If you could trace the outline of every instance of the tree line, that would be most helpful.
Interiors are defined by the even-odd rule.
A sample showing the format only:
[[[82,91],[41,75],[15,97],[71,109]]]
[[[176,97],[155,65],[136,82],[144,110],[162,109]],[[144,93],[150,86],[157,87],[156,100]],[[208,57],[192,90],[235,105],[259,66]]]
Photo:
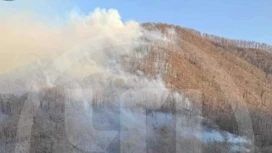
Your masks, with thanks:
[[[260,49],[265,50],[271,52],[272,52],[272,45],[264,43],[253,41],[241,40],[235,39],[231,39],[214,35],[205,33],[202,33],[198,31],[191,29],[187,29],[189,30],[193,33],[207,39],[213,41],[211,42],[217,43],[223,45],[236,47],[245,48]]]

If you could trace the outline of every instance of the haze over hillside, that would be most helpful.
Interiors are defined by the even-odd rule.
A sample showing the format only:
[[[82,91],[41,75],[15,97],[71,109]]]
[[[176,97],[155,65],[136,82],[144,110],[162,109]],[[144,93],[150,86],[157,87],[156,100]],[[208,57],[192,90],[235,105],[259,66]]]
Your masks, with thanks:
[[[27,152],[54,153],[71,152],[82,153],[94,151],[116,152],[121,151],[143,153],[144,151],[160,153],[171,152],[205,152],[209,153],[218,152],[271,152],[272,142],[272,61],[271,45],[224,38],[201,33],[194,30],[161,23],[148,23],[140,24],[134,21],[123,22],[117,10],[96,9],[88,15],[72,14],[63,25],[48,25],[27,14],[16,14],[10,19],[0,18],[0,33],[4,36],[0,40],[1,63],[0,67],[1,71],[0,82],[1,87],[0,106],[0,151],[12,153]],[[102,131],[107,131],[105,135],[100,135]]]

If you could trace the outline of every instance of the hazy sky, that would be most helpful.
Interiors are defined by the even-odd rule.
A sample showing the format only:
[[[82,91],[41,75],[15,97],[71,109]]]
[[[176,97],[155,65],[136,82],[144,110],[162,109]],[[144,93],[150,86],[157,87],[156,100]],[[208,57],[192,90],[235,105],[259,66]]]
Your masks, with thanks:
[[[70,10],[74,9],[79,10],[83,13],[87,13],[93,11],[96,7],[105,8],[114,8],[118,10],[121,15],[123,20],[133,19],[139,22],[163,22],[180,25],[186,27],[192,28],[200,31],[227,37],[231,38],[260,41],[272,44],[272,0],[225,0],[223,3],[223,0],[133,0],[85,0],[42,0],[38,1],[30,0],[16,0],[18,1],[8,2],[0,1],[0,14],[6,13],[2,10],[12,12],[4,14],[7,16],[11,16],[13,11],[20,9],[35,11],[37,15],[48,21],[52,19],[57,19],[62,16],[67,15]]]

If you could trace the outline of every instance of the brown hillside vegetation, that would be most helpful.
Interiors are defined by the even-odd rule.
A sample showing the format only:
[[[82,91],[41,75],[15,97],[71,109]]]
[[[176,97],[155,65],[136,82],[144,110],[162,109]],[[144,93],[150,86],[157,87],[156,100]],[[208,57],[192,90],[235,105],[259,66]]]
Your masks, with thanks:
[[[165,24],[158,24],[146,23],[142,25],[147,29],[158,29],[166,34],[169,29],[173,29],[177,32],[175,36],[176,44],[169,43],[166,47],[153,47],[151,55],[137,66],[137,67],[152,77],[159,73],[162,75],[163,80],[173,89],[186,94],[196,106],[201,107],[203,115],[216,123],[222,129],[238,134],[249,132],[252,127],[254,133],[255,143],[259,146],[267,146],[272,145],[272,61],[272,54],[269,49],[265,50],[264,47],[269,48],[269,45],[258,45],[258,43],[249,43],[248,47],[241,48],[240,43],[229,43],[234,42],[227,39],[224,41],[216,41],[215,37],[210,38],[207,34],[201,34],[193,30]],[[201,91],[202,95],[202,101],[194,100],[194,96],[189,89],[194,89],[194,91]],[[249,110],[248,117],[244,117],[241,113],[247,114],[246,110]],[[250,129],[246,132],[244,129]]]

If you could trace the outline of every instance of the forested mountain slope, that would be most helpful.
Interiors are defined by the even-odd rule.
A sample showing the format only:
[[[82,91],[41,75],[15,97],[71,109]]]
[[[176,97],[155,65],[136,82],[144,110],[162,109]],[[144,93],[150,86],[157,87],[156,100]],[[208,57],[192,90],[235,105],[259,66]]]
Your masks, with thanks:
[[[157,29],[169,35],[172,35],[175,43],[169,43],[168,47],[161,48],[157,47],[152,48],[153,52],[144,62],[137,66],[151,77],[157,76],[159,72],[162,77],[172,89],[187,94],[195,105],[201,107],[203,115],[214,121],[221,129],[238,134],[242,132],[241,128],[244,124],[247,128],[252,128],[254,133],[255,143],[259,146],[267,146],[272,145],[272,81],[272,55],[270,46],[260,43],[232,40],[201,33],[193,30],[172,25],[162,24],[146,23],[142,25],[147,29]],[[195,100],[195,94],[190,93],[191,90],[201,92],[202,97],[201,100]],[[248,114],[248,118],[239,118],[239,112],[244,112],[244,114]],[[175,30],[175,34],[170,32]],[[249,121],[253,124],[248,124]],[[153,63],[160,63],[159,65]]]
[[[103,43],[98,44],[97,50],[88,54],[93,61],[100,62],[93,53],[106,53],[101,55],[104,59],[105,65],[107,71],[94,73],[80,79],[69,78],[69,73],[65,73],[52,82],[53,86],[45,86],[48,80],[48,73],[41,73],[45,67],[38,67],[34,69],[38,77],[37,86],[38,90],[25,91],[21,94],[11,93],[0,93],[0,152],[16,152],[20,145],[29,142],[27,148],[32,152],[43,152],[53,153],[71,152],[84,153],[90,148],[88,136],[93,132],[89,122],[95,120],[97,128],[119,130],[121,124],[125,124],[134,131],[133,135],[121,144],[128,146],[128,150],[137,150],[138,144],[147,142],[151,152],[164,153],[166,149],[169,152],[205,152],[210,153],[225,152],[239,152],[248,148],[257,146],[255,150],[248,151],[270,153],[272,148],[272,55],[270,46],[261,43],[233,40],[201,33],[194,30],[172,25],[156,23],[146,23],[141,25],[148,34],[136,41],[139,46],[130,48],[126,48],[124,44],[120,47],[116,45],[115,39],[123,35],[123,31],[112,39],[100,39],[94,42],[103,42],[111,40],[115,43],[105,47]],[[205,138],[195,136],[194,129],[202,134],[212,134],[207,138],[216,139],[218,132],[225,134],[224,138],[230,139],[234,136],[248,136],[249,142],[254,144],[241,144],[242,150],[232,151],[234,145],[226,141],[220,142],[205,143]],[[14,79],[8,78],[1,81],[3,90],[14,84],[17,91],[20,84],[27,84],[28,80],[35,81],[36,75],[24,70],[25,76]],[[115,146],[108,151],[118,152],[120,144],[120,133],[114,139],[110,146]],[[145,141],[146,137],[141,130],[148,127],[152,137]],[[174,143],[178,134],[183,134],[182,131],[187,134],[179,136],[177,143],[181,146],[179,150],[175,150]],[[131,54],[118,54],[120,50],[125,51],[132,48]],[[74,55],[82,55],[81,49],[76,51],[70,59],[76,58]],[[152,41],[148,36],[157,37],[163,41]],[[177,102],[185,107],[177,111]],[[92,42],[88,45],[92,48],[97,44]],[[95,116],[89,116],[93,107]],[[147,108],[149,112],[148,121],[143,119],[148,113]],[[184,119],[179,125],[175,119]],[[75,121],[70,123],[70,127],[66,125],[67,121]],[[120,122],[120,117],[125,118],[125,122]],[[119,108],[127,114],[120,114]],[[140,122],[149,123],[146,127]],[[190,130],[183,127],[186,123]],[[60,59],[60,66],[64,64]],[[176,126],[180,126],[177,133]],[[73,132],[66,131],[72,128]],[[201,127],[195,122],[200,122]],[[24,133],[25,129],[30,131]],[[118,43],[123,42],[123,38]],[[66,90],[71,88],[76,90]],[[26,119],[21,117],[26,115]],[[189,101],[184,100],[188,97]]]

